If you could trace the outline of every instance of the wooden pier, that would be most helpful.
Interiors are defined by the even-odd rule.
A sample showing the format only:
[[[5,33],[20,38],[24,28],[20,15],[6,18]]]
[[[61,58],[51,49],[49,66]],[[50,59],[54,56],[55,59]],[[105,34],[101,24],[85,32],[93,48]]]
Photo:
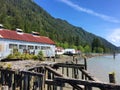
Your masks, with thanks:
[[[100,81],[90,74],[87,70],[87,63],[85,58],[83,64],[77,64],[77,59],[75,60],[69,62],[63,63],[40,64],[37,66],[31,67],[25,70],[18,70],[6,69],[0,68],[0,90],[94,90],[94,88],[97,88],[97,90],[120,90],[120,85],[118,85],[111,83],[105,83]]]

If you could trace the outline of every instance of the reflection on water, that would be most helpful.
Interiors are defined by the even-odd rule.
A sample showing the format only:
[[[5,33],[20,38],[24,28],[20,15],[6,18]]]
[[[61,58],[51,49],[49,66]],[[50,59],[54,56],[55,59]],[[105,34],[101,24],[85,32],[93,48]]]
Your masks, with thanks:
[[[97,78],[101,81],[108,82],[109,82],[109,73],[111,72],[115,72],[116,79],[116,83],[119,84],[120,84],[120,54],[118,54],[114,60],[113,57],[114,56],[101,56],[95,57],[88,59],[88,71]]]

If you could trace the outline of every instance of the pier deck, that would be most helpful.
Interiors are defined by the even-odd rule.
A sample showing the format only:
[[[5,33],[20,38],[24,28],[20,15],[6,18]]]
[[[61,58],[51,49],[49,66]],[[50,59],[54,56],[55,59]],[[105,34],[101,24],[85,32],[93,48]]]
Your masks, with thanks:
[[[78,64],[77,62],[77,58],[72,58],[75,60],[60,63],[54,62],[42,62],[42,63],[38,61],[36,62],[32,61],[28,61],[27,63],[24,61],[18,61],[16,65],[14,61],[14,65],[10,66],[13,68],[9,68],[11,63],[3,62],[0,62],[1,63],[3,64],[3,68],[1,65],[0,68],[0,90],[120,90],[120,85],[118,85],[110,83],[105,83],[100,81],[90,74],[87,70],[87,63],[85,58],[83,64]],[[24,68],[18,68],[21,66],[18,65],[20,65]],[[4,66],[7,65],[9,66]],[[98,89],[93,89],[96,88]],[[17,65],[19,66],[16,66]]]

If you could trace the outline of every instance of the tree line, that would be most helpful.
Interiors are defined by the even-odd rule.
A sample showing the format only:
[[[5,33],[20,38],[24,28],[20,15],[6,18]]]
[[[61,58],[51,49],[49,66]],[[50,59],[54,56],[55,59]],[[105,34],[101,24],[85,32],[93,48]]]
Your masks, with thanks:
[[[91,33],[87,32],[83,29],[81,27],[77,27],[72,25],[66,21],[58,18],[55,18],[53,17],[42,8],[35,3],[31,0],[0,0],[0,23],[4,25],[6,29],[16,30],[14,29],[18,28],[22,29],[24,32],[28,33],[31,33],[31,31],[35,31],[40,33],[41,36],[46,36],[50,38],[56,42],[57,46],[60,46],[65,48],[72,47],[79,50],[81,49],[82,51],[86,52],[86,50],[93,52],[106,52],[113,51],[116,47],[104,39],[97,36]],[[93,40],[97,38],[100,40]],[[98,44],[95,43],[97,42]]]
[[[56,45],[59,47],[68,48],[73,48],[77,50],[80,50],[81,52],[88,53],[92,52],[95,53],[108,53],[109,51],[109,53],[113,51],[111,49],[104,46],[104,45],[99,38],[94,38],[90,46],[90,44],[83,44],[79,45],[78,43],[78,45],[70,44],[66,42],[64,43],[59,43],[58,41]]]

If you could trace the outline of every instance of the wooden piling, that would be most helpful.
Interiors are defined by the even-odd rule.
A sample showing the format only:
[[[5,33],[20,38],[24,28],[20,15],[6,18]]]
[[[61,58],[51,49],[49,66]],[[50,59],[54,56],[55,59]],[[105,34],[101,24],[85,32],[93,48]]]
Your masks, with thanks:
[[[84,60],[85,70],[87,70],[87,61],[85,56]]]
[[[113,59],[115,59],[116,54],[117,53],[113,52]]]
[[[111,83],[115,83],[115,74],[116,73],[112,72],[110,73],[109,74],[109,82]]]
[[[62,74],[64,74],[64,67],[62,67]]]
[[[78,59],[76,57],[76,64],[78,64]]]
[[[63,90],[63,88],[66,84],[64,83],[71,85],[72,89],[75,90],[92,90],[93,87],[100,88],[98,89],[105,90],[120,90],[120,85],[112,84],[104,83],[97,80],[88,72],[87,71],[87,62],[85,57],[84,62],[84,64],[64,63],[60,63],[54,64],[58,67],[62,67],[62,74],[58,73],[53,66],[54,65],[43,65],[39,67],[33,67],[27,70],[23,71],[19,71],[18,73],[12,72],[10,71],[12,70],[1,70],[0,68],[0,75],[1,73],[0,80],[0,84],[2,84],[2,90],[17,90],[15,89],[24,90],[44,90]],[[111,83],[115,83],[115,75],[114,73],[110,73],[109,75]],[[66,77],[66,76],[62,75],[66,71],[67,76],[69,76],[71,76],[69,72],[71,71],[72,68],[72,76],[73,78]],[[79,73],[80,71],[82,75],[82,77],[81,78],[85,80],[83,80],[79,79],[78,77]],[[45,83],[48,86],[47,89],[45,87]],[[8,88],[8,89],[5,87],[6,85]],[[65,68],[66,70],[64,70]],[[112,76],[112,80],[111,78]],[[79,69],[79,72],[78,71]]]
[[[69,75],[69,70],[67,66],[66,71],[68,77]]]
[[[52,79],[52,76],[50,71],[48,71],[48,79]],[[51,84],[50,86],[48,83],[47,88],[47,90],[52,90]]]

